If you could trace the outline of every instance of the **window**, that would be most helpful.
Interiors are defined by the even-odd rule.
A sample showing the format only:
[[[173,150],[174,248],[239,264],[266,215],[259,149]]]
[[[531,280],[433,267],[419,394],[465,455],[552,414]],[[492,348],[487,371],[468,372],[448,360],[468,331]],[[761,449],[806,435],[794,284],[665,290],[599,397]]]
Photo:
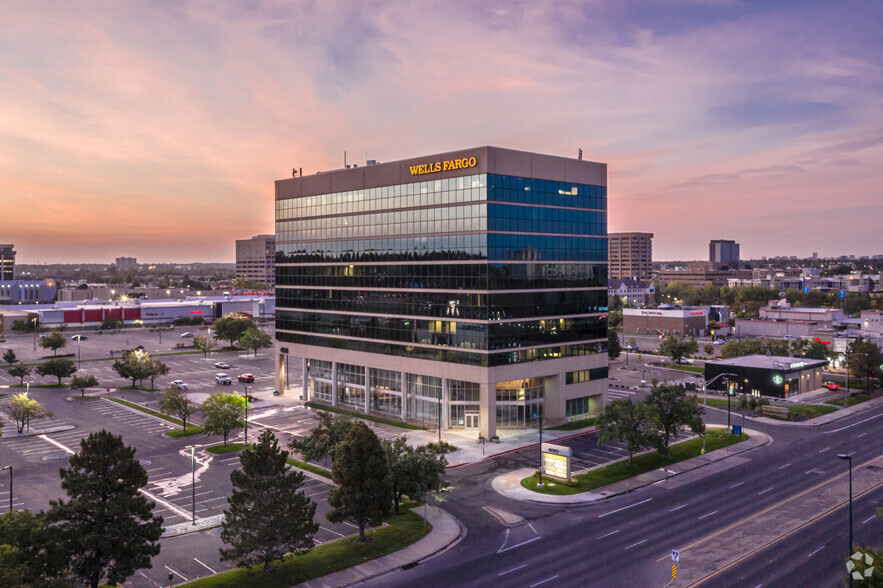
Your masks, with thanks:
[[[587,396],[566,400],[566,417],[571,417],[581,415],[589,414],[589,397]]]

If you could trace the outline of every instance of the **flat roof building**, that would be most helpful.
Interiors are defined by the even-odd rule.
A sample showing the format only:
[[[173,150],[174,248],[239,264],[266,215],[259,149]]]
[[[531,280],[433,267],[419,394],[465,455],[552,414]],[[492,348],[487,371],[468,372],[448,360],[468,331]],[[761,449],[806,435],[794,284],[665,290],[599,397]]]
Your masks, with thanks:
[[[623,280],[629,279],[646,281],[651,279],[652,269],[652,243],[653,233],[627,232],[629,233],[609,233],[608,238],[608,248],[609,278]]]
[[[276,332],[277,390],[283,392],[289,369],[303,372],[304,399],[414,421],[473,430],[490,439],[500,427],[528,427],[599,412],[605,403],[607,388],[607,324],[606,164],[491,147],[463,150],[276,181]],[[289,365],[288,357],[300,358],[298,365]]]
[[[735,270],[740,268],[740,245],[732,240],[711,240],[709,246],[709,260],[712,264],[714,269],[722,269]]]
[[[259,235],[248,239],[236,241],[236,277],[251,280],[271,286],[275,286],[275,235]]]
[[[822,370],[829,363],[825,360],[759,355],[750,355],[715,361],[708,361],[705,365],[705,380],[710,381],[717,378],[708,388],[715,390],[726,390],[728,381],[734,385],[738,394],[760,395],[784,398],[822,388],[823,384]]]
[[[15,279],[15,258],[16,252],[13,244],[0,244],[0,281],[11,281]]]

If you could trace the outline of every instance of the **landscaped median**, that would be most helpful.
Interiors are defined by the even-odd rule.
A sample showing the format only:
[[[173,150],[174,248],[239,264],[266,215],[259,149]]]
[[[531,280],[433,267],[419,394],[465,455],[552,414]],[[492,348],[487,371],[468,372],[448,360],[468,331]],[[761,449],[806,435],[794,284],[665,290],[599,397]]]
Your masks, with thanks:
[[[305,406],[313,409],[345,415],[352,418],[366,420],[412,430],[425,430],[425,427],[423,427],[405,422],[382,418],[372,415],[359,412],[342,409],[322,404],[311,402],[305,402]]]
[[[182,429],[169,431],[164,434],[174,438],[194,435],[203,433],[203,428],[192,424],[187,424],[186,431],[183,427],[183,423],[180,419],[166,415],[160,412],[149,409],[132,402],[116,398],[104,397],[109,401],[114,402],[153,416],[182,427]]]
[[[543,488],[536,488],[539,481],[537,473],[521,480],[521,486],[534,492],[553,495],[569,495],[582,493],[618,482],[701,455],[703,444],[702,436],[669,446],[670,459],[661,456],[658,451],[654,451],[635,456],[630,465],[626,459],[573,476],[570,482],[552,480],[546,475],[543,480],[545,484]],[[726,435],[725,431],[720,429],[710,429],[705,436],[706,453],[743,442],[749,439],[749,435]]]
[[[431,531],[433,527],[412,511],[416,503],[402,504],[401,514],[388,517],[383,527],[367,531],[370,542],[359,544],[357,535],[316,546],[309,552],[303,555],[289,555],[273,563],[275,570],[269,573],[261,572],[261,564],[248,569],[237,569],[207,577],[184,585],[195,588],[219,587],[272,588],[285,588],[390,554],[417,542]]]

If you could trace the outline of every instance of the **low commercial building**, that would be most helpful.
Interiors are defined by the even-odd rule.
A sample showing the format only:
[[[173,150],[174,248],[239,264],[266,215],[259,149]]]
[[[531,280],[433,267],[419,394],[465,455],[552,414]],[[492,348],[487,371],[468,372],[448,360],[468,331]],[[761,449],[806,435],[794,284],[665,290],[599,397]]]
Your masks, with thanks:
[[[722,360],[705,362],[705,382],[713,382],[707,386],[709,390],[726,391],[729,384],[735,385],[736,393],[783,398],[823,388],[822,370],[829,363],[825,360],[757,355],[751,355]]]
[[[629,308],[623,309],[623,334],[660,334],[687,336],[699,336],[704,335],[707,328],[709,311],[704,307],[690,307],[686,308],[666,309],[635,309]]]
[[[655,288],[652,283],[629,279],[608,279],[608,297],[618,297],[625,303],[632,306],[644,307],[653,304],[655,299]]]
[[[727,286],[730,279],[745,280],[752,278],[752,271],[739,269],[734,270],[726,269],[715,269],[711,262],[689,262],[686,268],[661,270],[658,274],[659,283],[680,282],[689,284],[699,288],[703,287],[708,283],[720,287]]]
[[[770,301],[767,307],[760,309],[758,319],[736,319],[735,331],[736,337],[811,337],[819,330],[843,326],[846,318],[842,310],[829,308],[793,308],[786,300]]]
[[[10,280],[6,281],[0,281],[0,304],[44,304],[52,302],[56,298],[57,290],[56,283],[52,280],[36,280],[32,281],[20,280]]]

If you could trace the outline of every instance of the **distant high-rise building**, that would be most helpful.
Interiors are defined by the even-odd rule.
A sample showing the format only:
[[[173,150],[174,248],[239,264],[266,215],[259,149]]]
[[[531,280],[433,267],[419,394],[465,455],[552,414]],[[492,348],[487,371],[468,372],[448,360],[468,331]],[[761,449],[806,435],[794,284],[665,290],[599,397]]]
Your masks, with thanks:
[[[248,239],[236,240],[236,277],[275,286],[275,235],[259,235]]]
[[[713,269],[739,269],[740,265],[740,245],[732,240],[711,240],[709,247],[709,260],[713,265]]]
[[[137,267],[137,259],[133,257],[116,257],[115,260],[115,266],[119,269],[129,269]]]
[[[608,233],[608,244],[609,278],[620,280],[630,279],[647,281],[651,278],[652,268],[652,243],[653,233],[628,232],[630,233]]]
[[[16,253],[13,244],[0,244],[0,281],[7,281],[15,279],[15,257]]]

